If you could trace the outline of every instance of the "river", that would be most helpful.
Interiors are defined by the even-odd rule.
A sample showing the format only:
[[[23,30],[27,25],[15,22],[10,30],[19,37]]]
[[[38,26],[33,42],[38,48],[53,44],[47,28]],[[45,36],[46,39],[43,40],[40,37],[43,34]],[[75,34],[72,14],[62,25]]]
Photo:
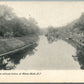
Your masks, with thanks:
[[[56,69],[56,70],[60,69],[64,70],[79,69],[80,69],[80,66],[78,62],[73,59],[72,55],[76,55],[76,49],[72,46],[66,42],[62,40],[59,40],[55,42],[51,43],[50,44],[45,36],[40,36],[40,39],[39,44],[35,49],[37,50],[34,50],[34,54],[30,56],[28,55],[23,59],[21,59],[19,64],[16,66],[15,70],[27,70],[32,69],[36,70],[34,69],[45,70],[45,69],[48,70],[46,69],[51,70]]]

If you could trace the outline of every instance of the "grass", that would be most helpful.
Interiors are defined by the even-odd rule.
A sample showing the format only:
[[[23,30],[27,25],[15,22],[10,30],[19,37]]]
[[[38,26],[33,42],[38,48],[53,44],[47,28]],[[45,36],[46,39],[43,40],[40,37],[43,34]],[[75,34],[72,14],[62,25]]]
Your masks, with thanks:
[[[39,38],[38,36],[34,35],[29,35],[27,36],[21,37],[17,37],[17,39],[22,41],[27,45],[33,42],[37,42]]]
[[[25,45],[29,45],[31,43],[39,41],[38,40],[38,36],[32,35],[28,35],[30,36],[19,37],[6,39],[0,39],[0,54],[2,54],[10,51],[13,50],[23,47]]]

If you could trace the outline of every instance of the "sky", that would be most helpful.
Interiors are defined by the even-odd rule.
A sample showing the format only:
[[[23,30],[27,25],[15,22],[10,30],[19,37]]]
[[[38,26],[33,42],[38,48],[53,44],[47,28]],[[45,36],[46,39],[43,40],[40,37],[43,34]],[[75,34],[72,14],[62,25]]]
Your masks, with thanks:
[[[0,2],[0,5],[4,5],[2,4],[8,5],[8,6],[13,8],[14,12],[20,17],[24,17],[28,19],[29,17],[33,17],[37,22],[39,27],[40,25],[40,28],[45,28],[49,26],[59,27],[62,26],[66,25],[66,24],[71,22],[76,19],[80,17],[82,12],[84,12],[84,2],[80,1],[71,1],[73,2],[69,1],[64,1],[66,2],[62,1],[24,1],[18,2],[20,1],[13,1],[15,2],[11,1],[12,2],[8,1],[8,2],[6,1],[2,2],[4,1]]]

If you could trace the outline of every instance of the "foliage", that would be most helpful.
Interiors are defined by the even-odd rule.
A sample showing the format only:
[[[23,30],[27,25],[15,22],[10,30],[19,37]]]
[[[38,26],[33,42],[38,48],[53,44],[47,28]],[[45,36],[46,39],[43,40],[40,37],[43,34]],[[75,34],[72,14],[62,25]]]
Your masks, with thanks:
[[[35,18],[28,18],[30,19],[22,18],[21,18],[15,15],[15,13],[11,10],[13,9],[7,6],[1,5],[0,8],[0,36],[4,37],[8,32],[9,34],[10,35],[16,37],[18,37],[19,35],[19,37],[27,35],[32,34],[38,35],[39,33],[39,29],[35,20],[33,19]],[[11,31],[12,33],[14,35],[11,35]]]

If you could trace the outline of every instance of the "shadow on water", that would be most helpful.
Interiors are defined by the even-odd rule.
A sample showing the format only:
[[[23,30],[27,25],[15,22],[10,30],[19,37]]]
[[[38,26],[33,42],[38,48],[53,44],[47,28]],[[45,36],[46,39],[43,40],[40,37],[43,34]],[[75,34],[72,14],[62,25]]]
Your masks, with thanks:
[[[27,48],[23,50],[18,51],[18,52],[7,55],[3,56],[4,57],[0,57],[0,70],[8,70],[15,69],[18,63],[19,64],[20,64],[20,60],[25,58],[26,56],[30,56],[34,54],[34,52],[35,48],[39,45],[36,43]]]

